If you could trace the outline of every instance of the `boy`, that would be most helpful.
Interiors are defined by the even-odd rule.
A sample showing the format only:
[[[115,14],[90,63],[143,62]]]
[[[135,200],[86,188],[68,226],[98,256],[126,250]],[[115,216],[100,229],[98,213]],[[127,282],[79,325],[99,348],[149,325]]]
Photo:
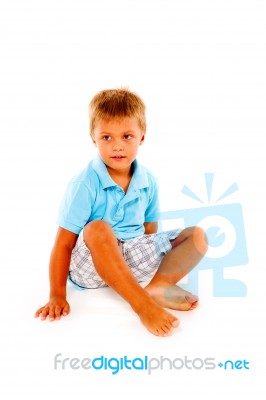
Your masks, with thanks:
[[[46,305],[37,310],[35,316],[45,320],[47,316],[51,321],[67,315],[70,310],[66,297],[66,282],[68,277],[79,286],[89,288],[109,286],[125,299],[139,316],[142,323],[150,332],[158,336],[169,336],[179,324],[178,319],[163,308],[179,310],[191,310],[197,306],[198,298],[176,285],[199,261],[207,250],[205,234],[200,228],[196,227],[157,233],[158,207],[158,193],[156,180],[148,170],[139,164],[136,159],[138,147],[144,143],[146,133],[145,106],[140,97],[126,89],[102,90],[90,102],[90,133],[93,143],[98,149],[99,155],[76,177],[69,183],[59,214],[59,226],[50,260],[50,300]],[[139,282],[151,279],[147,286],[143,288]]]

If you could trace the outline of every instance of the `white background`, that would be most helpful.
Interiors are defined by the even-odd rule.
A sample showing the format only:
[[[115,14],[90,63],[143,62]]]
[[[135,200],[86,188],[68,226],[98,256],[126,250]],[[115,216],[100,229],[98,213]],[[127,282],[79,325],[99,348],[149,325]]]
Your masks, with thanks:
[[[10,1],[0,0],[0,135],[1,207],[0,211],[1,265],[1,390],[5,399],[23,397],[53,399],[67,397],[90,398],[94,392],[96,398],[106,397],[129,398],[149,396],[197,398],[239,398],[245,395],[258,399],[265,398],[265,289],[265,180],[263,172],[265,166],[266,12],[266,2],[257,0],[198,0],[116,1],[97,0]],[[184,183],[206,201],[203,173],[215,172],[214,198],[219,196],[235,181],[241,189],[224,202],[240,202],[243,209],[249,257],[249,265],[229,269],[226,274],[246,282],[249,295],[245,298],[213,298],[212,293],[212,271],[203,271],[200,275],[201,306],[192,313],[174,313],[182,320],[181,328],[171,338],[156,338],[145,331],[127,305],[108,289],[91,292],[79,292],[70,288],[68,297],[73,310],[69,317],[58,323],[41,322],[32,317],[36,309],[47,301],[48,289],[47,275],[49,254],[56,230],[55,220],[64,189],[70,178],[82,168],[95,153],[88,136],[87,106],[93,95],[100,89],[127,86],[141,95],[147,106],[148,131],[145,145],[141,148],[139,158],[160,178],[162,210],[197,207],[197,203],[179,194]],[[250,361],[250,371],[206,371],[172,370],[156,371],[150,376],[140,371],[122,372],[112,377],[111,372],[59,371],[53,370],[53,356],[59,352],[65,357],[123,356],[140,357],[146,354],[151,357],[215,357],[217,361],[229,359],[246,359]]]

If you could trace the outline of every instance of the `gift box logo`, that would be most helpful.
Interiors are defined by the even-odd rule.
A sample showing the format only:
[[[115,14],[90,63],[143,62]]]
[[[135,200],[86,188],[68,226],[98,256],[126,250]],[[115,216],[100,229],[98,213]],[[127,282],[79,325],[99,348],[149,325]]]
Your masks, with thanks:
[[[199,226],[203,228],[206,233],[208,239],[209,247],[208,251],[196,268],[190,272],[188,279],[188,284],[181,286],[198,294],[198,271],[204,269],[213,269],[213,295],[216,297],[245,297],[247,293],[246,285],[240,280],[236,279],[224,279],[223,274],[223,268],[244,265],[248,263],[248,259],[243,216],[241,204],[237,203],[219,205],[215,205],[239,189],[235,182],[217,199],[213,202],[211,198],[214,174],[210,173],[205,173],[205,179],[208,201],[207,205],[186,185],[182,188],[182,193],[202,204],[204,206],[196,208],[161,212],[161,221],[172,219],[182,219],[184,227],[195,226]]]

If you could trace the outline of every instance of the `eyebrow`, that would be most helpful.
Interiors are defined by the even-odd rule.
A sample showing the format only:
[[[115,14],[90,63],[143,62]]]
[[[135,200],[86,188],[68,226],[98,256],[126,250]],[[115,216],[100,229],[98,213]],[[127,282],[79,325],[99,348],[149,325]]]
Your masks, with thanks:
[[[98,133],[101,135],[111,135],[115,133],[110,132],[102,131]],[[121,134],[136,133],[135,131],[131,130],[127,131],[126,131],[119,133]]]

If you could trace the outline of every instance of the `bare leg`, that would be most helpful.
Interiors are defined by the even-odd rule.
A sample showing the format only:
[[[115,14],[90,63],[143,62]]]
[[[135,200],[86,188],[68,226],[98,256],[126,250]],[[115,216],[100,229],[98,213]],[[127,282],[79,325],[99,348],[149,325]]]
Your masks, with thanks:
[[[139,285],[125,261],[119,249],[115,235],[109,225],[103,221],[93,221],[86,226],[83,234],[84,240],[91,253],[95,268],[102,279],[130,304],[132,308],[139,316],[142,322],[147,329],[154,334],[160,336],[167,336],[172,333],[173,329],[179,325],[178,319],[164,309],[152,298],[150,294]]]
[[[176,283],[189,273],[205,254],[207,250],[207,240],[204,231],[200,228],[194,227],[184,229],[176,239],[172,243],[172,249],[163,259],[156,273],[150,283],[145,288],[155,301],[163,307],[166,307],[178,310],[189,310],[195,308],[198,302],[198,297],[197,297],[177,286]]]

